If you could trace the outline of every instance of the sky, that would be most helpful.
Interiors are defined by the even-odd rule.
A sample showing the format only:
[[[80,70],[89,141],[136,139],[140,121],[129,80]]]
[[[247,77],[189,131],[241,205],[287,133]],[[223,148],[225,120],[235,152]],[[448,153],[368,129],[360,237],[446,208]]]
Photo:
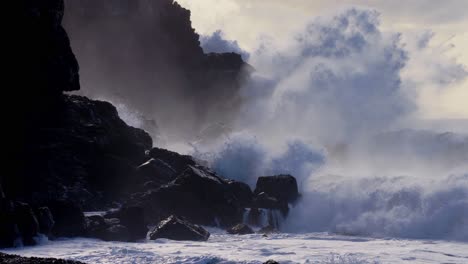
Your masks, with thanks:
[[[468,32],[468,16],[466,12],[468,8],[468,0],[422,0],[400,1],[364,0],[261,0],[177,0],[180,4],[192,11],[192,22],[195,29],[202,35],[210,35],[218,30],[222,31],[226,39],[235,40],[242,49],[251,52],[258,48],[259,43],[262,39],[269,38],[275,39],[275,43],[287,43],[290,38],[308,23],[320,17],[327,17],[351,7],[355,7],[375,10],[380,13],[380,30],[384,32],[401,33],[403,45],[411,46],[412,37],[427,34],[432,36],[428,44],[430,48],[423,52],[413,52],[409,54],[411,67],[402,71],[402,75],[425,77],[431,70],[441,68],[438,64],[443,64],[449,61],[453,64],[457,64],[466,70],[468,65]],[[428,87],[419,91],[417,97],[418,110],[417,115],[422,119],[468,119],[468,79],[463,81],[451,82],[444,82],[444,87],[435,87],[433,83],[421,84]],[[442,55],[445,62],[432,61],[426,69],[424,62],[436,52],[438,57]]]

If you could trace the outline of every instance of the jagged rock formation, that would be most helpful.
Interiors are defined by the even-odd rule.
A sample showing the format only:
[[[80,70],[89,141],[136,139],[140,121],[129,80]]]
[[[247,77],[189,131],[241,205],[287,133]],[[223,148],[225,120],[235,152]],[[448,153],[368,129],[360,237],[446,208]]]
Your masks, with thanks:
[[[135,194],[131,202],[143,207],[146,211],[151,221],[158,221],[173,214],[181,216],[197,224],[210,225],[214,226],[218,225],[226,227],[230,226],[241,221],[243,213],[243,193],[237,192],[236,185],[230,180],[220,177],[207,168],[199,165],[194,166],[188,165],[184,171],[176,176],[174,180],[158,187],[147,190],[139,194]]]
[[[35,1],[21,0],[22,11],[19,15],[23,20],[17,26],[23,33],[23,38],[15,39],[17,52],[24,63],[23,78],[17,83],[18,93],[23,93],[20,111],[11,113],[19,124],[18,134],[14,137],[21,145],[13,158],[17,162],[13,173],[4,175],[2,182],[6,196],[35,204],[47,203],[48,200],[67,199],[79,201],[83,204],[90,205],[89,201],[93,200],[97,204],[101,199],[104,203],[105,198],[125,183],[126,173],[143,160],[144,151],[151,148],[152,141],[148,134],[143,131],[126,125],[119,117],[115,108],[107,102],[94,101],[83,97],[63,95],[63,91],[79,90],[78,64],[71,50],[67,35],[61,25],[64,9],[63,0]]]
[[[84,97],[63,95],[57,98],[53,105],[48,105],[49,111],[40,118],[41,122],[29,128],[25,142],[22,172],[16,177],[5,177],[4,184],[7,195],[38,204],[46,203],[50,200],[65,199],[71,199],[89,207],[97,206],[101,203],[109,202],[117,198],[131,182],[128,177],[137,165],[145,159],[144,152],[152,146],[151,139],[144,131],[127,126],[118,116],[116,109],[110,103],[90,100]]]
[[[95,1],[79,0],[66,0],[67,10],[65,17],[65,26],[70,34],[73,48],[80,62],[84,93],[91,97],[108,98],[128,104],[131,109],[136,110],[150,118],[156,118],[160,129],[165,131],[166,136],[184,140],[194,140],[206,126],[219,123],[228,123],[239,108],[241,101],[239,89],[246,76],[244,69],[249,68],[242,60],[240,55],[232,53],[220,54],[204,54],[199,42],[199,36],[191,26],[190,11],[183,8],[174,0],[124,0],[120,1],[106,0]]]
[[[26,244],[34,244],[33,237],[39,232],[61,235],[81,235],[85,227],[81,207],[96,208],[102,207],[120,199],[124,196],[131,181],[129,177],[137,165],[146,160],[145,151],[152,147],[151,137],[144,131],[128,126],[120,119],[114,106],[106,102],[94,101],[84,97],[64,95],[64,91],[79,90],[78,64],[74,56],[66,32],[60,24],[65,10],[63,0],[51,0],[43,1],[21,0],[18,4],[18,22],[13,26],[19,37],[9,39],[14,42],[12,53],[17,55],[17,61],[23,66],[19,68],[12,67],[15,76],[20,76],[9,91],[9,99],[15,99],[17,104],[7,113],[13,122],[9,123],[13,128],[6,138],[16,144],[11,148],[6,149],[10,159],[5,165],[6,170],[0,177],[0,233],[2,237],[1,246],[12,246],[16,242]],[[54,219],[49,219],[43,213],[48,210]]]
[[[149,237],[151,240],[155,240],[159,238],[164,238],[174,240],[185,240],[202,241],[206,241],[210,237],[210,233],[200,226],[193,224],[173,215],[167,218],[159,223],[154,229],[149,232]]]
[[[248,185],[219,176],[194,158],[159,148],[152,148],[152,139],[145,131],[130,126],[120,119],[115,107],[107,102],[91,100],[82,96],[63,94],[80,89],[78,67],[65,31],[61,25],[64,9],[63,0],[20,0],[17,14],[20,19],[14,27],[19,36],[12,39],[17,61],[25,67],[13,68],[16,75],[21,76],[9,91],[17,104],[8,114],[12,121],[6,139],[14,143],[13,148],[6,148],[12,161],[5,165],[6,171],[0,175],[0,247],[9,247],[22,244],[33,245],[35,236],[42,232],[51,238],[63,236],[89,236],[109,240],[135,241],[145,237],[147,223],[155,224],[171,215],[177,215],[196,224],[217,225],[228,227],[241,222],[246,207],[279,209],[287,205],[277,184],[288,182],[276,181],[255,196]],[[198,113],[214,111],[211,104],[198,104],[213,96],[223,107],[227,101],[234,102],[244,63],[237,54],[204,55],[198,44],[198,37],[190,26],[189,12],[170,0],[138,1],[123,0],[107,9],[110,0],[96,1],[75,0],[79,7],[72,7],[72,17],[97,29],[82,33],[83,37],[95,40],[96,50],[111,58],[103,64],[124,65],[121,72],[109,67],[108,77],[103,71],[103,78],[109,77],[119,85],[130,85],[132,74],[143,73],[142,80],[149,77],[154,85],[173,85],[172,81],[182,82],[180,91],[187,92],[189,101],[201,108],[191,109],[204,119],[209,117]],[[119,37],[115,47],[119,52],[128,44],[133,52],[142,48],[150,53],[130,53],[127,57],[117,56],[109,45],[109,38],[92,38],[86,34],[96,34],[107,28],[108,23],[116,28],[108,33]],[[173,217],[164,224],[174,223],[176,236],[179,230],[195,231],[198,240],[208,240],[209,233],[184,220]],[[134,103],[144,97],[159,110],[164,111],[165,107],[145,88],[135,92]],[[122,203],[126,206],[102,216],[86,217],[82,210],[105,210]],[[137,59],[142,57],[150,58],[148,68]],[[158,45],[159,49],[146,49],[140,45]],[[161,230],[152,230],[153,238],[160,237]],[[144,40],[150,35],[158,38],[158,42]],[[141,30],[132,35],[130,31],[138,29],[141,22]],[[135,65],[134,69],[129,69],[126,64]],[[126,33],[131,35],[123,36],[116,33]]]

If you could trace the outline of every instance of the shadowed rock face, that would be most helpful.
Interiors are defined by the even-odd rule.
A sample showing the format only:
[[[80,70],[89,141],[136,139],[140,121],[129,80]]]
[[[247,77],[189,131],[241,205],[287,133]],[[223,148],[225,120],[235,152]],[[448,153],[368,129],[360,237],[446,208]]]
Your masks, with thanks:
[[[12,67],[15,76],[20,76],[9,91],[17,104],[8,111],[11,120],[5,139],[14,143],[13,148],[5,148],[11,159],[5,166],[7,170],[0,175],[0,247],[12,247],[18,240],[25,244],[34,244],[34,236],[41,232],[52,236],[76,236],[87,235],[110,240],[134,241],[143,237],[146,232],[146,220],[151,217],[154,223],[172,214],[179,215],[197,224],[230,226],[241,221],[244,208],[252,203],[254,196],[248,185],[223,178],[197,162],[194,158],[158,148],[152,148],[152,139],[145,131],[127,125],[118,115],[116,108],[110,103],[92,100],[81,96],[63,94],[79,89],[78,64],[71,50],[68,37],[61,25],[64,9],[63,0],[19,0],[18,19],[13,28],[19,36],[11,39],[14,47],[11,52],[24,67]],[[121,87],[137,87],[131,102],[138,103],[143,98],[158,110],[171,112],[173,109],[159,103],[159,88],[147,90],[148,86],[130,86],[133,74],[142,73],[141,80],[145,82],[149,78],[171,96],[174,89],[182,93],[194,109],[182,113],[196,113],[197,118],[208,118],[212,110],[218,110],[211,104],[198,104],[213,98],[224,107],[237,100],[235,96],[244,63],[237,54],[203,54],[198,44],[198,37],[190,26],[189,12],[171,1],[162,0],[156,1],[111,1],[119,5],[106,9],[110,0],[96,1],[77,0],[73,3],[86,3],[83,10],[80,4],[71,17],[85,18],[88,27],[107,30],[104,22],[121,27],[110,34],[120,37],[115,43],[119,52],[129,44],[129,56],[113,53],[108,38],[99,38],[100,31],[89,30],[84,36],[96,42],[98,52],[110,57],[104,65],[136,62],[130,69],[124,64],[121,73],[114,68],[108,68],[116,83],[116,92]],[[207,240],[209,233],[180,219],[171,218],[169,222],[179,226],[176,230],[188,230],[197,233],[195,240]],[[104,217],[86,218],[82,210],[100,210],[109,208],[114,203],[129,205]],[[149,53],[139,54],[140,45],[150,45]],[[152,58],[145,67],[137,58]],[[181,82],[181,86],[165,86],[175,80]],[[86,34],[97,34],[96,39]],[[224,111],[212,111],[222,115]],[[185,106],[183,99],[178,105]],[[154,33],[158,41],[153,41]],[[228,85],[218,87],[220,83]]]
[[[146,211],[151,221],[156,222],[173,214],[181,216],[196,224],[229,226],[238,223],[242,220],[243,209],[242,200],[247,198],[242,197],[243,193],[239,192],[233,182],[217,175],[209,169],[199,165],[194,166],[188,165],[186,169],[172,181],[156,189],[150,190],[135,196],[132,203],[141,205]]]
[[[26,0],[19,0],[20,12],[18,15],[18,22],[15,24],[19,38],[14,39],[17,57],[22,66],[20,70],[23,78],[19,80],[23,92],[27,92],[31,95],[57,95],[64,91],[70,91],[79,90],[79,85],[78,64],[70,47],[69,39],[61,24],[64,13],[64,5],[63,0],[46,0],[42,1]]]
[[[65,16],[65,26],[70,34],[73,48],[80,62],[83,88],[83,93],[91,97],[107,98],[127,104],[130,109],[138,111],[148,118],[155,119],[159,127],[169,139],[194,140],[209,125],[229,122],[237,111],[242,101],[238,92],[247,74],[246,65],[240,55],[235,53],[215,54],[204,54],[199,41],[199,36],[191,26],[190,11],[183,8],[177,3],[171,0],[124,0],[120,1],[106,0],[95,1],[81,0],[66,0],[67,12]]]
[[[16,197],[35,204],[47,204],[48,200],[69,199],[76,201],[89,208],[95,207],[102,203],[114,200],[128,188],[131,183],[130,177],[136,166],[145,160],[145,150],[151,148],[152,142],[148,134],[141,130],[128,126],[118,117],[116,109],[110,103],[90,100],[84,97],[74,96],[60,96],[53,104],[49,104],[47,114],[40,117],[40,122],[25,131],[27,137],[23,139],[25,144],[21,158],[22,164],[20,173],[14,177],[5,176],[4,180],[5,192],[9,197]]]
[[[18,17],[12,25],[14,36],[8,40],[12,47],[10,51],[17,58],[11,69],[16,79],[7,92],[8,98],[15,101],[15,105],[8,110],[8,123],[11,127],[5,136],[12,144],[8,144],[6,151],[9,155],[9,162],[4,166],[8,172],[1,175],[1,183],[6,199],[17,200],[28,203],[33,207],[40,206],[59,199],[71,200],[90,207],[95,207],[114,200],[125,188],[128,183],[128,175],[144,160],[145,150],[152,148],[152,140],[146,132],[126,125],[119,117],[115,108],[110,103],[90,100],[84,97],[63,95],[63,91],[71,91],[80,89],[77,61],[71,49],[68,37],[61,24],[64,13],[64,0],[47,0],[41,1],[19,0],[14,14]]]
[[[259,177],[257,181],[255,191],[254,189],[254,194],[257,195],[264,193],[271,197],[283,202],[292,203],[296,201],[299,197],[298,187],[296,179],[290,175],[278,175],[276,176],[269,176]]]

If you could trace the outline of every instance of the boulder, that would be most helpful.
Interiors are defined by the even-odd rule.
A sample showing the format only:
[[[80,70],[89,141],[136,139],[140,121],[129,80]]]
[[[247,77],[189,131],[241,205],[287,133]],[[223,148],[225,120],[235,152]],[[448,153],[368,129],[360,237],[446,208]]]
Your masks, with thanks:
[[[155,240],[159,238],[164,238],[173,240],[177,240],[184,241],[182,240],[199,241],[205,241],[209,239],[210,233],[204,229],[200,226],[191,223],[187,221],[173,215],[168,218],[160,222],[154,229],[150,231],[149,236],[150,240]]]
[[[238,224],[228,229],[227,232],[229,234],[242,235],[251,234],[255,233],[248,225],[244,224]]]
[[[238,202],[241,207],[248,207],[252,202],[253,197],[253,193],[251,189],[248,184],[241,182],[230,180],[228,181],[229,189],[232,191]]]
[[[34,239],[38,234],[39,230],[39,225],[36,217],[31,207],[27,204],[19,202],[14,202],[14,210],[13,215],[16,226],[17,225],[18,229],[23,241],[23,245],[35,245],[36,243]]]
[[[52,235],[59,237],[71,237],[83,235],[85,231],[86,223],[84,214],[80,206],[73,202],[66,200],[57,200],[49,203],[48,206],[53,217],[55,224],[52,230]]]
[[[105,241],[118,241],[127,242],[134,241],[134,237],[126,226],[122,225],[119,219],[115,218],[106,219],[102,216],[98,215],[91,216],[86,216],[86,236],[101,239]]]
[[[164,165],[169,167],[172,171],[175,171],[176,176],[186,170],[190,166],[194,166],[198,164],[193,157],[187,155],[183,155],[164,149],[158,148],[154,148],[149,151],[148,155],[153,159],[161,161],[165,163]],[[160,166],[162,165],[157,165]]]
[[[37,220],[38,220],[40,233],[41,233],[48,236],[51,235],[52,230],[55,223],[51,212],[49,208],[47,207],[41,207],[36,210]]]
[[[145,238],[148,231],[147,226],[145,222],[145,216],[143,208],[136,206],[126,206],[114,211],[110,211],[103,216],[106,218],[115,218],[119,219],[121,225],[127,228],[129,233],[129,238],[133,241]]]
[[[278,175],[276,176],[271,176],[259,177],[257,181],[255,191],[254,189],[254,194],[257,195],[261,193],[265,193],[269,196],[274,198],[281,202],[292,203],[296,201],[299,197],[298,187],[296,179],[290,175]]]
[[[93,215],[91,216],[87,216],[85,217],[86,225],[86,235],[92,237],[97,237],[97,235],[95,235],[108,227],[104,217],[100,215]]]
[[[132,237],[132,235],[128,228],[122,225],[110,225],[105,231],[100,238],[105,241],[120,241],[125,242],[134,241]]]
[[[177,172],[167,163],[160,159],[151,158],[151,159],[137,167],[137,172],[140,181],[144,181],[145,183],[150,181],[159,186],[167,183],[175,179]]]
[[[263,263],[265,264],[280,264],[280,263],[274,260],[269,260],[265,262]]]
[[[4,198],[0,199],[0,248],[6,248],[15,246],[15,241],[21,237],[18,227],[14,218],[14,207],[12,202]]]
[[[287,202],[278,199],[274,197],[269,196],[267,193],[263,192],[258,194],[253,198],[252,207],[255,208],[262,208],[266,209],[279,210],[286,216],[289,211],[289,207]]]
[[[137,197],[136,202],[142,205],[151,218],[156,219],[162,219],[174,214],[181,216],[196,224],[211,225],[231,226],[242,221],[243,208],[239,201],[241,198],[236,197],[236,194],[231,187],[235,186],[227,180],[220,177],[207,168],[200,166],[190,166],[173,181],[156,190],[145,193],[140,197]]]

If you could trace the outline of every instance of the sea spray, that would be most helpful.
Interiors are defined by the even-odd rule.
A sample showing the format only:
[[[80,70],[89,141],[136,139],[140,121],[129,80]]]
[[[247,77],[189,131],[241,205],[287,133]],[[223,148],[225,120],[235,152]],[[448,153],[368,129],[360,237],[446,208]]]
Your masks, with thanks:
[[[283,230],[291,232],[331,232],[349,235],[386,236],[420,238],[468,240],[467,224],[468,190],[468,136],[419,129],[417,125],[418,102],[414,97],[428,87],[444,88],[444,73],[457,68],[457,74],[451,76],[453,84],[466,80],[468,72],[453,60],[447,59],[444,53],[428,45],[431,37],[426,34],[411,36],[380,30],[379,13],[373,10],[350,8],[331,18],[318,18],[313,20],[286,45],[276,45],[274,40],[259,44],[260,49],[250,53],[250,63],[258,70],[242,91],[246,101],[240,116],[230,127],[232,132],[225,138],[208,146],[196,146],[198,155],[208,157],[209,164],[222,175],[247,182],[253,187],[258,176],[288,173],[297,177],[302,198],[283,223]],[[422,74],[412,74],[427,66],[432,70]],[[421,54],[432,54],[423,61]]]

